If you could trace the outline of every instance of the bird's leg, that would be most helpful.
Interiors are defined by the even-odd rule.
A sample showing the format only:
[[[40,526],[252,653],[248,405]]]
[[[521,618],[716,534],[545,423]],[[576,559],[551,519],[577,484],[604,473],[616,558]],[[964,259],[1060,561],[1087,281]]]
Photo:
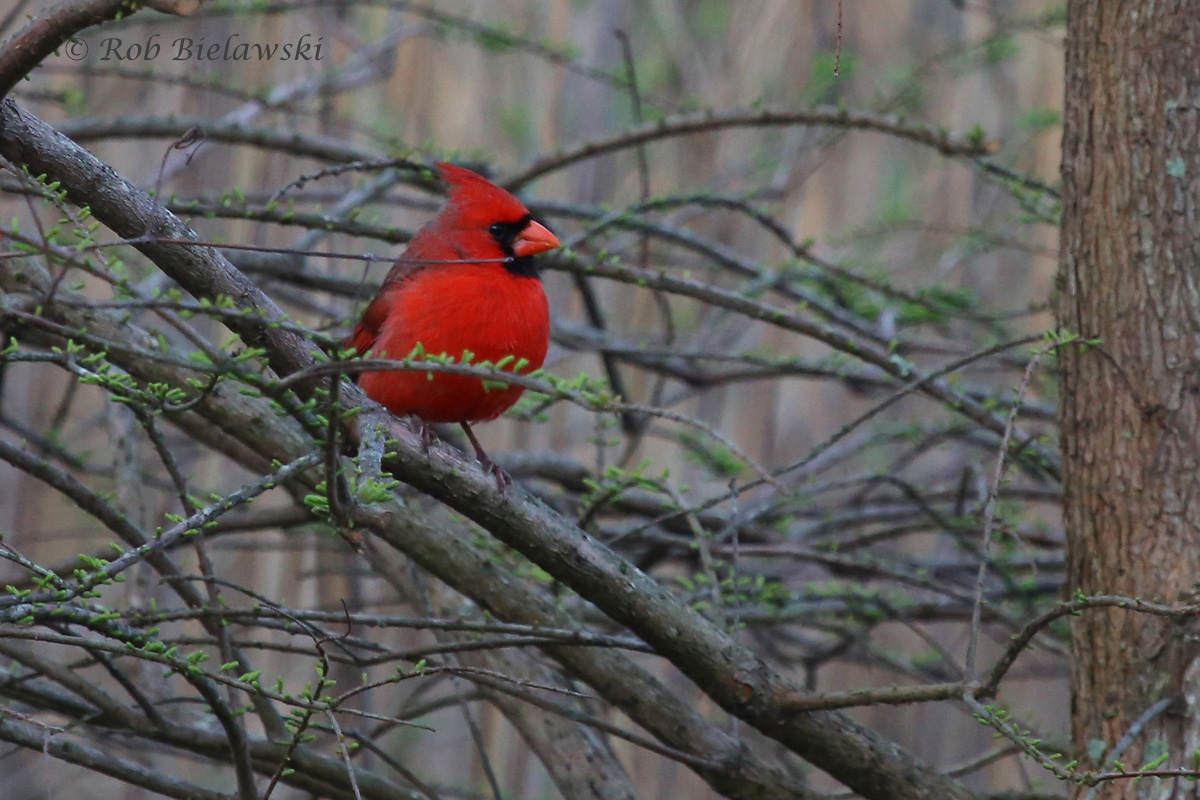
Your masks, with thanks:
[[[419,432],[421,445],[423,454],[428,456],[430,449],[437,440],[436,432],[431,424],[423,420],[413,417]]]
[[[477,459],[482,466],[495,477],[498,489],[502,491],[507,487],[512,485],[512,479],[505,470],[493,461],[484,450],[468,424],[464,421],[461,425],[474,449]]]

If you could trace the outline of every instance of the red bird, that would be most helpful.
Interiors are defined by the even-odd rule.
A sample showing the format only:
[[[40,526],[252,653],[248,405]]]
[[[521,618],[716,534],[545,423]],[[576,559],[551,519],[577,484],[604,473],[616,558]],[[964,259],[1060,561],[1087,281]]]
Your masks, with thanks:
[[[347,342],[360,355],[370,351],[374,358],[406,359],[419,343],[427,355],[449,355],[459,361],[468,350],[474,363],[512,358],[507,369],[524,360],[528,372],[541,367],[549,347],[549,304],[531,257],[560,246],[555,234],[534,220],[519,199],[468,169],[440,162],[436,168],[452,187],[448,203],[435,218],[418,231],[389,273]],[[494,419],[513,405],[523,393],[523,386],[489,387],[477,378],[411,371],[364,372],[358,380],[367,395],[397,415],[413,415],[422,421],[425,444],[433,439],[427,423],[461,423],[481,464],[495,475],[500,486],[510,482],[508,476],[488,457],[471,430],[470,423]]]

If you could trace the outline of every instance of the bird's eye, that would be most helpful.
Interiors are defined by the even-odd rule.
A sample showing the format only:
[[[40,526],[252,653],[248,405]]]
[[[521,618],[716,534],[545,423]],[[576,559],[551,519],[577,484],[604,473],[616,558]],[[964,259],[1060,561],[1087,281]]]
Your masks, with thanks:
[[[489,233],[494,237],[498,238],[504,235],[507,227],[502,223],[494,223],[489,226]]]

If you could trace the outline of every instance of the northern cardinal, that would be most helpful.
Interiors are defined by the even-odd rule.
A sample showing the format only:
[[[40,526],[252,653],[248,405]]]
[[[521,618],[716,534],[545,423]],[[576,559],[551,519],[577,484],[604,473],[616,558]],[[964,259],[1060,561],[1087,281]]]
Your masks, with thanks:
[[[360,355],[370,351],[374,358],[408,358],[419,343],[425,354],[451,356],[460,361],[468,351],[474,363],[489,361],[496,363],[512,355],[506,370],[524,362],[523,372],[541,368],[549,346],[549,304],[531,257],[560,246],[553,232],[534,220],[519,199],[469,169],[439,162],[440,175],[452,187],[448,203],[436,217],[418,231],[389,273],[347,342]],[[428,423],[460,423],[482,465],[494,474],[501,488],[511,480],[484,452],[469,424],[494,419],[517,402],[524,388],[488,386],[479,378],[412,371],[363,372],[358,380],[365,393],[397,415],[412,415],[422,421],[422,438],[427,447],[433,439]]]

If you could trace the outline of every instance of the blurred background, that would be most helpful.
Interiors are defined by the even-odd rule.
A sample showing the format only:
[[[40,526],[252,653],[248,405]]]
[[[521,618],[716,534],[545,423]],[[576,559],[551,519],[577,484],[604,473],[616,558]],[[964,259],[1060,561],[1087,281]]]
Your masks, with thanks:
[[[700,419],[769,470],[799,463],[903,383],[816,340],[698,300],[661,294],[633,283],[582,277],[571,265],[616,254],[626,263],[742,293],[886,347],[928,372],[997,343],[1052,328],[1046,304],[1058,255],[1053,195],[1059,160],[1062,8],[1042,0],[426,0],[347,0],[343,2],[209,2],[187,20],[147,12],[85,33],[16,88],[17,100],[88,147],[127,179],[162,196],[206,241],[393,258],[442,201],[416,173],[370,162],[457,160],[509,181],[544,161],[554,168],[519,187],[528,205],[576,250],[543,274],[556,324],[549,373],[606,381],[626,399]],[[770,534],[743,567],[779,589],[772,600],[745,603],[745,637],[802,683],[819,692],[951,679],[962,666],[982,516],[1000,439],[918,393],[896,403],[787,477],[792,495],[749,492]],[[545,464],[521,474],[517,460],[554,455],[600,479],[613,466],[656,477],[648,493],[689,504],[727,492],[729,479],[753,480],[755,468],[695,427],[531,398],[479,433],[489,452],[507,453],[513,474],[611,540],[645,525],[653,512],[604,507],[589,487],[556,485]],[[10,364],[3,373],[0,434],[65,464],[151,529],[174,507],[171,487],[136,425],[96,390],[42,364]],[[436,680],[372,693],[369,707],[415,716],[431,730],[389,729],[376,743],[446,797],[486,797],[485,757],[508,797],[557,797],[539,763],[493,705],[472,703],[482,746],[476,746],[456,699],[470,687]],[[288,497],[268,495],[254,508],[277,509],[285,524],[224,532],[210,544],[217,572],[289,608],[420,614],[324,527],[287,517]],[[853,715],[979,790],[1041,789],[1053,785],[953,703],[853,709]],[[1016,466],[1000,500],[998,546],[1011,569],[987,585],[997,607],[1018,621],[1055,599],[1062,567],[1055,484],[1036,469]],[[235,261],[300,322],[336,337],[345,334],[389,264],[348,258],[236,253]],[[558,166],[555,155],[687,113],[839,107],[998,146],[990,156],[949,154],[882,132],[796,124],[750,125],[661,138]],[[0,532],[25,555],[43,565],[66,564],[109,538],[87,515],[29,476],[0,463]],[[1000,695],[1022,722],[1050,741],[1064,737],[1068,712],[1062,649],[1049,642],[1022,657]],[[4,748],[5,798],[130,798],[150,795],[14,748]],[[613,742],[643,798],[714,796],[688,769],[621,741]],[[956,370],[953,385],[1003,412],[1030,356],[1026,345]],[[255,476],[172,430],[181,461],[203,492],[228,492]],[[1052,363],[1033,372],[1019,425],[1054,446]],[[701,569],[659,541],[619,540],[644,567],[671,582]],[[29,203],[6,174],[0,222],[28,236],[59,214]],[[99,253],[146,293],[169,293],[171,284],[130,247]],[[170,599],[149,572],[105,596],[135,607]],[[240,43],[308,44],[311,60],[225,56]],[[261,668],[302,685],[313,661],[265,649]],[[645,661],[716,720],[724,716],[678,674],[646,656]],[[4,37],[51,3],[6,0]],[[398,650],[433,642],[429,634],[397,627],[370,636]],[[72,271],[67,282],[98,301],[113,298],[112,287]],[[994,658],[1012,629],[987,628],[981,653]],[[179,759],[176,770],[203,784],[205,764]],[[221,345],[229,332],[199,317],[194,324]],[[0,562],[0,584],[24,578],[18,566]],[[814,774],[814,788],[837,791],[834,782]],[[217,43],[219,58],[196,57]]]

